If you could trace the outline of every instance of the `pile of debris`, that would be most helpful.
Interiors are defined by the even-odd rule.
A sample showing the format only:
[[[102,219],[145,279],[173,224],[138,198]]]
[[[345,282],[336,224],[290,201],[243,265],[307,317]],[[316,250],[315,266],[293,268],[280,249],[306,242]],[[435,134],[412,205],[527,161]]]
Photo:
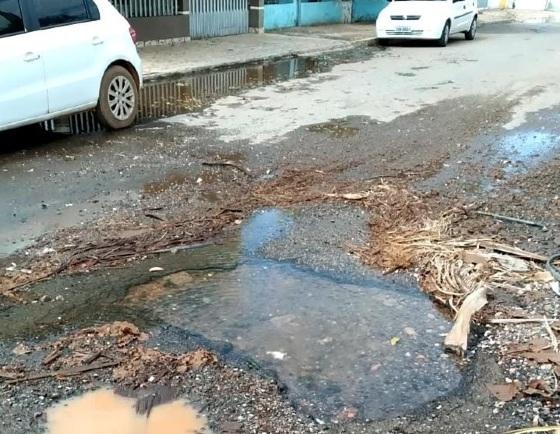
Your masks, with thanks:
[[[10,384],[46,378],[63,378],[77,376],[102,369],[112,369],[112,378],[117,384],[134,388],[150,383],[165,384],[173,386],[180,381],[181,374],[217,363],[217,357],[208,351],[201,349],[189,353],[176,355],[149,348],[144,345],[150,336],[140,331],[134,324],[126,322],[114,322],[100,326],[84,329],[63,337],[41,349],[48,352],[42,363],[46,370],[38,373],[27,373],[17,369],[4,368],[0,375]]]

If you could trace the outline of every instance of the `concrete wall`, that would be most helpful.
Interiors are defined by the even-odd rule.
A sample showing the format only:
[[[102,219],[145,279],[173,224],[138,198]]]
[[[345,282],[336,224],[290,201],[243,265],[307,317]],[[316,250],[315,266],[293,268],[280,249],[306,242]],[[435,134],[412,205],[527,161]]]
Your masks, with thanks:
[[[326,0],[328,1],[312,2],[300,2],[300,8],[299,25],[304,26],[323,24],[344,23],[344,15],[345,9],[343,6],[343,1],[339,0]]]
[[[264,5],[264,30],[271,30],[297,26],[298,10],[298,4],[297,0],[292,0],[291,2],[272,5]]]
[[[353,22],[375,22],[378,16],[380,11],[388,4],[387,0],[353,0],[352,19]]]

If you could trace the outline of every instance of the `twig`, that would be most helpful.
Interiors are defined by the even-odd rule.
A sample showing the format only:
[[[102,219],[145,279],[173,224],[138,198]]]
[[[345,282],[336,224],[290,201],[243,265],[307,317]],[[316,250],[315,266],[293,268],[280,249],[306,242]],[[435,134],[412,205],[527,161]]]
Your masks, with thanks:
[[[543,224],[536,222],[528,220],[515,218],[488,212],[480,211],[474,211],[474,213],[480,215],[485,216],[492,217],[496,219],[510,222],[515,223],[524,224],[530,226],[539,227],[544,231],[548,231],[547,227]]]
[[[149,213],[145,213],[144,216],[150,218],[160,221],[164,221],[166,220],[154,214]]]
[[[491,325],[492,324],[517,324],[540,323],[545,323],[549,321],[545,318],[546,319],[538,318],[518,318],[502,319],[497,318],[490,320]]]
[[[404,176],[413,176],[421,174],[418,172],[399,172],[401,173],[391,174],[386,174],[376,175],[372,177],[366,179],[364,182],[374,181],[375,180],[385,178],[398,178]]]
[[[84,359],[83,363],[86,365],[89,365],[103,355],[103,351],[99,351],[92,354],[85,359]]]
[[[226,160],[228,161],[217,161],[213,162],[205,161],[207,162],[202,162],[202,165],[207,166],[213,167],[214,166],[221,166],[230,167],[234,168],[248,176],[252,176],[249,170],[244,168],[236,163],[230,160]]]
[[[47,372],[32,374],[19,378],[7,381],[7,384],[14,384],[27,381],[31,381],[54,377],[70,377],[80,375],[84,373],[89,372],[94,370],[98,370],[116,366],[121,362],[113,361],[112,362],[108,362],[91,365],[83,366],[62,370]]]
[[[549,320],[547,318],[543,318],[544,326],[549,335],[551,342],[552,348],[554,352],[558,352],[558,341],[552,329],[551,329]]]
[[[55,360],[59,358],[62,353],[63,352],[59,349],[61,348],[58,348],[56,349],[48,355],[45,358],[42,363],[43,365],[47,366],[54,362]]]

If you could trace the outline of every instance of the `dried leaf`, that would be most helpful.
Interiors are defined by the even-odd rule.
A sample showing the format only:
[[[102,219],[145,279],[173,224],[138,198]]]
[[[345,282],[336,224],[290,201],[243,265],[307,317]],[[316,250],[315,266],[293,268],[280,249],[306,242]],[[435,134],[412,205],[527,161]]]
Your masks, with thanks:
[[[540,352],[524,352],[519,354],[520,357],[523,357],[538,363],[552,363],[560,366],[560,353],[549,351],[544,351]]]
[[[541,380],[534,379],[530,381],[527,387],[523,392],[526,395],[532,396],[537,395],[541,396],[545,398],[549,398],[553,395],[553,391],[549,388],[548,384]]]
[[[487,388],[494,397],[498,400],[502,402],[508,402],[514,399],[518,394],[519,390],[516,384],[510,383],[511,384],[499,385],[487,385]]]

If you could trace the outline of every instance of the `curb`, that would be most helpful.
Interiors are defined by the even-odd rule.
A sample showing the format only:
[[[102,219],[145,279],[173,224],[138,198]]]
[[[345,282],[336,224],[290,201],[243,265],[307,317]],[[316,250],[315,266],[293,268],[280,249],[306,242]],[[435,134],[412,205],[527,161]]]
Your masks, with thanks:
[[[370,44],[378,38],[372,37],[353,41],[345,41],[345,44],[339,47],[322,50],[295,50],[289,51],[284,54],[267,56],[257,56],[237,61],[227,62],[211,66],[202,66],[188,67],[166,72],[144,74],[143,78],[146,83],[164,79],[168,79],[211,72],[258,63],[279,61],[289,59],[301,57],[309,57],[323,55],[351,49],[364,45]]]

